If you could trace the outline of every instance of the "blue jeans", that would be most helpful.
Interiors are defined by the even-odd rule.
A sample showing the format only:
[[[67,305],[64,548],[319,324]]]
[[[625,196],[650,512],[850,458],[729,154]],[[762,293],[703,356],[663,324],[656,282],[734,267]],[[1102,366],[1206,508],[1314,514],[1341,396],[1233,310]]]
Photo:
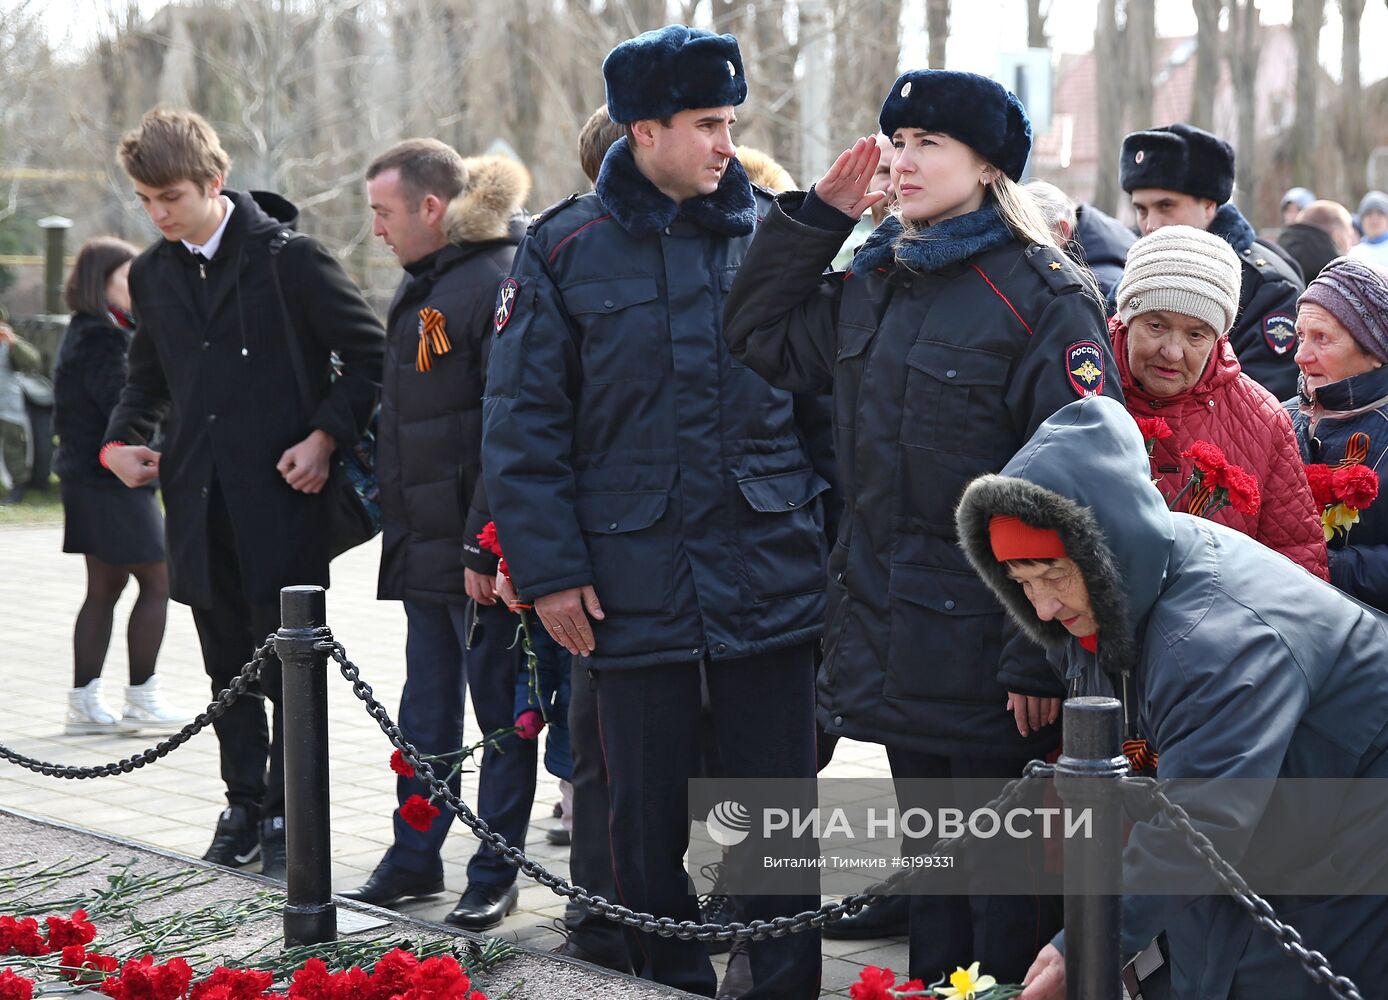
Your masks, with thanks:
[[[516,676],[524,657],[519,645],[509,650],[515,636],[516,618],[502,606],[449,605],[404,601],[407,619],[406,678],[398,719],[403,735],[425,755],[454,752],[463,746],[464,692],[470,687],[473,709],[481,731],[467,740],[475,743],[496,730],[512,728]],[[479,769],[478,816],[510,845],[524,849],[535,787],[537,760],[536,744],[511,734],[483,750]],[[427,831],[417,831],[401,820],[398,809],[394,816],[394,843],[385,856],[386,863],[424,875],[443,871],[440,850],[455,814],[443,806]],[[468,885],[507,887],[515,881],[517,870],[482,843],[468,864]],[[412,794],[429,795],[426,787],[417,777],[397,779],[397,800],[402,803]],[[436,774],[447,774],[451,761],[434,763]],[[449,784],[456,794],[461,782],[456,775]]]

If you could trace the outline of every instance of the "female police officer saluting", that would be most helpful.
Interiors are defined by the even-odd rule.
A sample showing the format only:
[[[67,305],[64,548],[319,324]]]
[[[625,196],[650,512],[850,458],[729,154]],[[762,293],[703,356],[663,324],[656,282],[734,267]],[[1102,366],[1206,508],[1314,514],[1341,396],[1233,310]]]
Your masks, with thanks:
[[[866,137],[842,154],[810,193],[785,194],[759,228],[726,302],[724,332],[733,354],[776,386],[795,391],[833,391],[836,451],[846,507],[830,566],[825,658],[818,680],[819,722],[829,734],[885,744],[894,778],[1011,778],[1057,743],[1058,687],[1038,648],[1004,623],[1001,607],[973,574],[955,542],[953,509],[965,485],[979,474],[1000,469],[1048,415],[1081,395],[1121,395],[1095,285],[1056,246],[1017,181],[1030,151],[1031,127],[1017,98],[996,82],[970,73],[924,70],[901,75],[881,108],[880,127],[894,145],[891,173],[898,206],[860,249],[847,273],[823,273],[860,215],[884,195],[866,193],[881,153]],[[928,982],[976,959],[1001,981],[1017,981],[1055,928],[1054,908],[1027,897],[914,897],[911,902],[910,975]]]

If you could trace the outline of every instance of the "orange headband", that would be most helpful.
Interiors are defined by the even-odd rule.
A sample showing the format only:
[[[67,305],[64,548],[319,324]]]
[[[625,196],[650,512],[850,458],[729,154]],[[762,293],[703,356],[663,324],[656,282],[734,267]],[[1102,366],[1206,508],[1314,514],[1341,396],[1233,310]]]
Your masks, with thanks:
[[[1033,527],[1013,516],[999,515],[993,517],[988,524],[993,555],[1000,562],[1015,560],[1039,560],[1065,558],[1067,554],[1060,536],[1053,530]]]

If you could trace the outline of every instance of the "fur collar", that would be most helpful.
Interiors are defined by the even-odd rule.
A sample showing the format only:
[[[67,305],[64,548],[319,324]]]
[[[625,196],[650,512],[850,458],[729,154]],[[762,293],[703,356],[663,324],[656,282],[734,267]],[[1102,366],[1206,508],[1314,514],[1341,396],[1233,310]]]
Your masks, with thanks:
[[[852,268],[856,273],[891,266],[897,262],[918,273],[932,273],[1015,239],[991,203],[974,212],[947,220],[908,236],[901,220],[892,214],[872,233],[853,258]]]
[[[743,236],[751,233],[757,220],[756,204],[746,172],[736,159],[730,160],[716,192],[677,204],[661,191],[638,169],[624,136],[611,146],[604,158],[595,188],[598,198],[622,228],[633,236],[642,237],[659,232],[681,216],[723,236]]]
[[[452,244],[474,243],[505,239],[512,228],[512,220],[521,210],[530,192],[531,178],[525,166],[507,157],[496,155],[487,155],[465,159],[469,184],[448,206],[443,222],[445,235]]]
[[[1041,621],[1020,587],[993,556],[988,524],[993,516],[1010,515],[1022,519],[1025,523],[1055,530],[1079,568],[1089,592],[1090,601],[1099,630],[1098,661],[1103,669],[1116,674],[1134,669],[1137,659],[1137,634],[1129,623],[1129,602],[1114,555],[1093,513],[1073,500],[1024,479],[987,474],[973,481],[964,494],[956,513],[959,541],[974,569],[996,595],[1018,625],[1033,640],[1047,649],[1062,649],[1072,637],[1058,621]]]
[[[1250,248],[1256,238],[1256,232],[1242,215],[1236,206],[1231,203],[1226,203],[1218,209],[1207,230],[1210,234],[1220,237],[1230,244],[1237,253],[1241,254]]]

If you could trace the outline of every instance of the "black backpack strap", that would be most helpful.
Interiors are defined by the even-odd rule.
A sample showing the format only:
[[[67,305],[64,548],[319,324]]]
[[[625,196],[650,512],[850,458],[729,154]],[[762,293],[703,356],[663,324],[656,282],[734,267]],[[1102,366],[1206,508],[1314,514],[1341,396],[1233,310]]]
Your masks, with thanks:
[[[280,273],[279,257],[281,253],[290,242],[304,235],[288,229],[281,229],[269,240],[270,270],[282,315],[288,353],[299,388],[306,419],[310,419],[318,402],[307,374],[305,362],[302,356],[297,329],[284,294]]]

